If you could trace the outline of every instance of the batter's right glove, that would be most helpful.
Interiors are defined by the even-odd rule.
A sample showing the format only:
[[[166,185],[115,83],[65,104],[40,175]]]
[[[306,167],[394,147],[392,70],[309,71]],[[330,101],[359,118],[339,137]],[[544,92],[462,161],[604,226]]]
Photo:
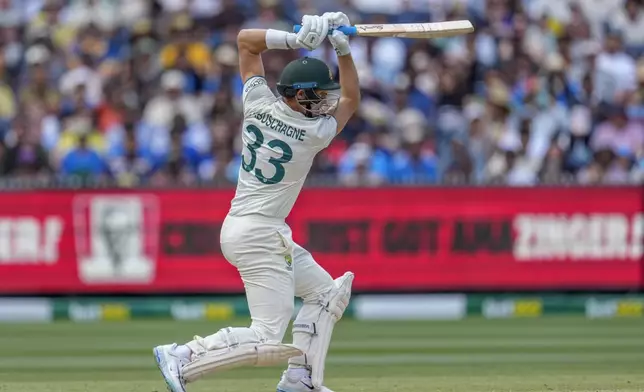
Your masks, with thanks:
[[[297,35],[296,42],[304,48],[311,50],[318,48],[327,36],[329,29],[329,20],[320,16],[314,15],[304,15],[302,19],[301,28]]]

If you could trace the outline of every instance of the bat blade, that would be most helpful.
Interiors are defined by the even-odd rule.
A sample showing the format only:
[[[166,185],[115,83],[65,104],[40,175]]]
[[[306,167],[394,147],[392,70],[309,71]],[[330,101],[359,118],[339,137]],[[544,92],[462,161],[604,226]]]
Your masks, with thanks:
[[[370,24],[354,25],[357,31],[357,35],[367,37],[394,37],[423,39],[432,38],[451,37],[470,33],[474,31],[474,27],[470,21],[466,20],[461,20],[457,21],[451,21],[432,23],[387,24]]]

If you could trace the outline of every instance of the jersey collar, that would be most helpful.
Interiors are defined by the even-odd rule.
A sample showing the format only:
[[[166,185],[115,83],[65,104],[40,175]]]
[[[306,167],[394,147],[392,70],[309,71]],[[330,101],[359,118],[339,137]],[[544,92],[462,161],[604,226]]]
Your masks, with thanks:
[[[315,120],[315,118],[311,118],[307,117],[302,113],[294,110],[287,104],[286,104],[282,98],[278,102],[278,106],[281,111],[288,116],[299,119],[304,120]]]

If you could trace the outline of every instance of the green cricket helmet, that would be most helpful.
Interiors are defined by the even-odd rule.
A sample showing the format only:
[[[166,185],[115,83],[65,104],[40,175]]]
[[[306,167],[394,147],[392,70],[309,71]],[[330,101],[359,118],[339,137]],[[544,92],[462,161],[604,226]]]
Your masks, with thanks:
[[[329,113],[336,108],[339,98],[339,94],[329,92],[340,89],[340,84],[336,82],[330,69],[323,61],[314,58],[304,57],[289,63],[284,69],[277,84],[277,90],[280,95],[286,98],[296,98],[298,90],[303,90],[305,95],[305,99],[298,98],[298,103],[306,109],[307,116],[311,117]]]

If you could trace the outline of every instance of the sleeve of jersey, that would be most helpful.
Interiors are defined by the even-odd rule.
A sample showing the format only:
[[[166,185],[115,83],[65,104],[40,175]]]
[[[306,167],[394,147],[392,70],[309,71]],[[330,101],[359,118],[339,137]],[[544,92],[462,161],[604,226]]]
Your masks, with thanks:
[[[266,80],[263,76],[253,76],[247,80],[243,87],[243,93],[242,97],[245,115],[249,107],[253,107],[253,104],[259,102],[263,100],[272,99],[276,98],[268,86]]]
[[[328,147],[337,134],[337,122],[335,118],[330,116],[324,118],[321,130],[320,136],[322,143],[320,147],[324,148]]]

